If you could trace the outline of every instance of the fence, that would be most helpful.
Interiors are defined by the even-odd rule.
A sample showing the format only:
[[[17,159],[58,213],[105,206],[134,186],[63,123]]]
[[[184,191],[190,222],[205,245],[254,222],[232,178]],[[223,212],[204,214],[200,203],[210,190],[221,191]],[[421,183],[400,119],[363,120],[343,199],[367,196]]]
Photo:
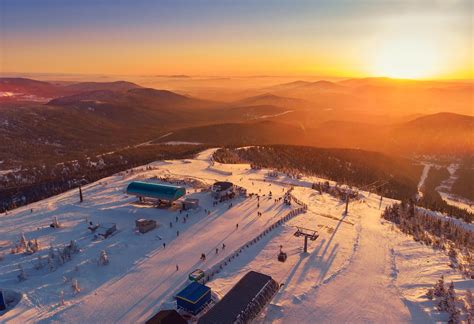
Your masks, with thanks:
[[[253,239],[245,243],[228,256],[223,260],[204,272],[205,272],[204,283],[209,281],[222,270],[226,266],[232,261],[236,258],[246,249],[257,243],[261,239],[275,229],[282,225],[296,216],[303,213],[307,211],[307,207],[305,203],[303,206],[295,209],[291,211],[280,219],[269,226]]]

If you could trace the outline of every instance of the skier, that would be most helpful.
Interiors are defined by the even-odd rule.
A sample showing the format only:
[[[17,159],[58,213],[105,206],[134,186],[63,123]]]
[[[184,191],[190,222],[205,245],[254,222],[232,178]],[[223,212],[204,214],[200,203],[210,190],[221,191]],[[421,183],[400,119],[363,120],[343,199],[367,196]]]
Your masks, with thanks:
[[[163,248],[166,248],[166,243],[163,243]]]
[[[238,229],[238,222],[236,225],[236,229]]]
[[[176,265],[176,271],[179,271],[179,267],[180,266]]]
[[[216,254],[218,254],[218,248],[216,248]]]
[[[224,250],[226,246],[225,245],[223,242],[222,247],[223,251]]]

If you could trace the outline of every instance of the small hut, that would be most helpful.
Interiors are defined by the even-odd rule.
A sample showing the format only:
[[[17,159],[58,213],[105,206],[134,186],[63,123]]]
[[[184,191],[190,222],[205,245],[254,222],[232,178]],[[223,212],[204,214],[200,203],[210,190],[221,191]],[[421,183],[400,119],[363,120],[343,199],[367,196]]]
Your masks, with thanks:
[[[149,219],[139,219],[135,221],[136,226],[140,233],[144,234],[156,228],[157,226],[157,224],[155,220]]]
[[[211,289],[208,287],[199,283],[193,281],[185,288],[176,295],[177,305],[178,309],[182,309],[194,315],[198,314],[211,300]]]

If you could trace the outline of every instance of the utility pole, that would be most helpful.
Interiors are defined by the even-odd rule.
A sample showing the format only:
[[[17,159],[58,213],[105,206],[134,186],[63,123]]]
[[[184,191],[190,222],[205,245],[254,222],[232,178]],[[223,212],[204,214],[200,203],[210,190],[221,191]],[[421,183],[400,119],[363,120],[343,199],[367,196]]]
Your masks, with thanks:
[[[82,204],[83,200],[83,196],[81,186],[79,186],[79,193],[80,201]]]
[[[348,213],[349,197],[349,193],[346,193],[346,202],[345,211],[345,215],[349,214]]]

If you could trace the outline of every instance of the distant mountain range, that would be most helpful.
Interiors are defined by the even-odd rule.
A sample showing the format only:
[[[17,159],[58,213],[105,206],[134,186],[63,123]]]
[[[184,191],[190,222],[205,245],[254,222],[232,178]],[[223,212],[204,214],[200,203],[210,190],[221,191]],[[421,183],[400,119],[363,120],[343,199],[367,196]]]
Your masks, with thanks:
[[[312,128],[303,128],[297,125],[272,121],[263,121],[251,123],[240,123],[211,125],[182,129],[174,132],[165,140],[182,141],[195,141],[217,145],[238,145],[281,144],[304,145],[321,147],[356,148],[389,153],[393,154],[410,155],[414,153],[423,154],[457,154],[474,153],[474,144],[472,138],[472,132],[474,128],[474,117],[449,113],[439,113],[439,114],[424,116],[408,122],[391,125],[376,125],[364,123],[341,121],[330,121],[322,123]]]
[[[106,90],[115,91],[125,91],[141,87],[133,83],[125,81],[109,82],[82,82],[64,85],[65,84],[54,83],[23,78],[0,78],[0,101],[8,101],[21,99],[26,100],[33,98],[38,98],[45,100],[58,97],[76,94],[83,92],[90,91]],[[5,95],[5,93],[9,93],[11,95]]]
[[[333,147],[361,148],[398,154],[424,153],[429,154],[449,154],[473,153],[472,133],[473,125],[472,106],[469,114],[445,113],[420,113],[418,108],[427,97],[445,98],[436,105],[449,105],[448,111],[457,110],[473,94],[468,83],[404,82],[387,79],[361,79],[336,82],[322,81],[313,82],[297,81],[259,89],[263,93],[230,102],[208,101],[166,90],[147,88],[127,81],[62,83],[40,81],[22,78],[0,78],[0,149],[2,153],[2,169],[22,165],[37,165],[43,161],[56,161],[71,160],[83,155],[101,153],[125,146],[156,139],[170,133],[166,140],[201,142],[216,145],[291,144]],[[393,106],[397,113],[407,111],[394,123],[390,118]],[[409,97],[417,102],[399,107]],[[377,89],[369,96],[369,88]]]

